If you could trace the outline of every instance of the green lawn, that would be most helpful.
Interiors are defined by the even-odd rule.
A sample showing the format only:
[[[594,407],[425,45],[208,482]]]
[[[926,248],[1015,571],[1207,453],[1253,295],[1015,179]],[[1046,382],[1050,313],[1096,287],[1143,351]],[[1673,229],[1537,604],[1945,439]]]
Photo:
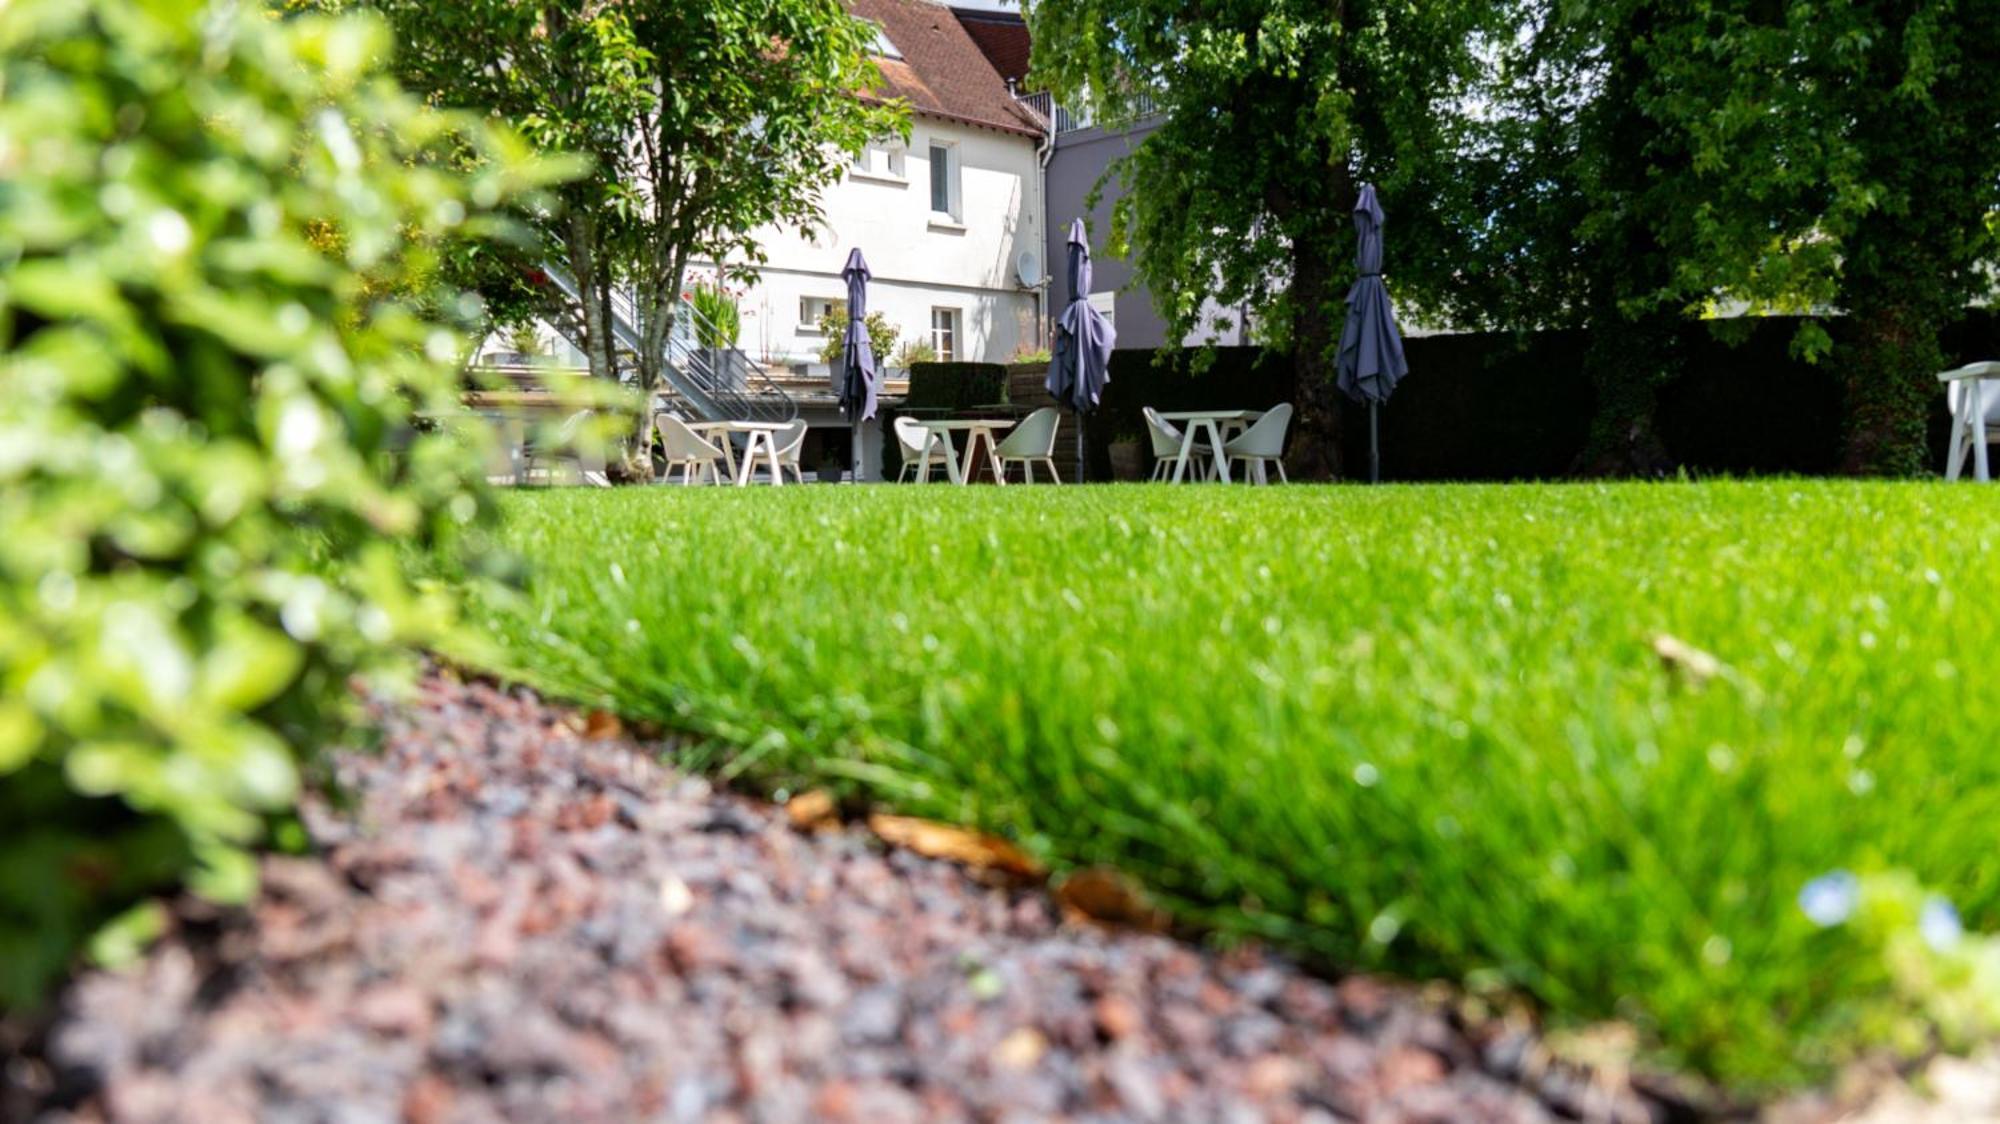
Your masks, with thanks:
[[[1558,1019],[1635,1021],[1663,1059],[1750,1089],[1812,1075],[1855,1043],[1912,1031],[1913,1007],[1887,976],[1910,943],[1857,921],[1820,929],[1800,911],[1800,887],[1830,870],[1906,871],[1956,904],[1973,931],[2000,927],[2000,682],[2000,491],[1967,486],[1786,482],[1687,485],[1323,488],[832,488],[563,491],[508,496],[502,539],[531,566],[526,596],[483,595],[472,615],[500,645],[482,658],[557,693],[713,736],[701,764],[774,787],[856,786],[903,810],[978,824],[1014,836],[1057,867],[1108,862],[1135,874],[1183,915],[1223,933],[1255,934],[1332,965],[1381,967],[1527,991]],[[1651,642],[1661,632],[1715,655],[1723,669],[1701,688],[1664,667]]]

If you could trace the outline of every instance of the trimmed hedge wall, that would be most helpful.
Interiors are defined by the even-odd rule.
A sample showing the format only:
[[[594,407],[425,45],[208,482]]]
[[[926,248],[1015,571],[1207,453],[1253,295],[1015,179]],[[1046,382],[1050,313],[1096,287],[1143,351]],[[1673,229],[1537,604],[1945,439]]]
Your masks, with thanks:
[[[933,417],[938,411],[955,412],[978,406],[989,406],[1007,401],[1008,368],[1001,364],[972,362],[933,362],[913,364],[909,370],[909,388],[906,398],[899,406],[883,408],[879,415],[883,426],[882,469],[885,480],[895,481],[902,468],[901,447],[894,434],[894,421],[906,412]]]
[[[976,406],[999,404],[1007,400],[1007,368],[1003,364],[972,362],[915,363],[909,370],[909,391],[904,405],[909,410],[932,409],[960,410]]]
[[[1587,335],[1576,330],[1519,335],[1500,333],[1415,337],[1405,341],[1411,372],[1380,416],[1383,479],[1393,480],[1505,480],[1557,478],[1569,473],[1585,443],[1595,398],[1581,363]],[[1840,347],[1845,327],[1833,321],[1834,353],[1816,366],[1793,358],[1788,349],[1798,321],[1776,317],[1757,320],[1740,343],[1725,342],[1703,323],[1687,327],[1687,373],[1660,391],[1658,426],[1670,453],[1691,473],[1823,474],[1837,469],[1841,437]],[[1109,444],[1123,438],[1146,442],[1141,409],[1261,408],[1296,398],[1290,358],[1253,348],[1219,348],[1204,371],[1193,372],[1194,349],[1116,352],[1103,405],[1088,426],[1090,478],[1110,479]],[[1945,333],[1945,352],[1954,364],[2000,356],[2000,315],[1982,309]],[[1342,431],[1350,476],[1366,473],[1367,411],[1351,405],[1343,410]],[[1940,386],[1932,418],[1932,464],[1942,466],[1949,422]]]

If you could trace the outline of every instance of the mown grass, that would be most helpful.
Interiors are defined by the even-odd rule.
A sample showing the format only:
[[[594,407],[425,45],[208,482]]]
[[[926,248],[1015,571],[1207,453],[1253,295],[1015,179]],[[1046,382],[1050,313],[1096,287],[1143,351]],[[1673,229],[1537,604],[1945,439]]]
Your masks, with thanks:
[[[900,808],[1009,833],[1059,867],[1108,862],[1135,874],[1184,916],[1344,966],[1376,966],[1526,990],[1559,1019],[1633,1021],[1663,1058],[1749,1090],[1813,1075],[1881,1028],[1885,972],[1836,928],[1816,928],[1796,904],[1801,885],[1833,868],[1905,870],[1954,901],[1975,930],[2000,923],[2000,713],[1988,664],[2000,650],[2000,491],[1935,485],[1780,482],[1689,485],[1323,488],[834,488],[571,491],[509,496],[502,540],[531,564],[525,596],[480,595],[474,617],[496,644],[483,659],[566,696],[713,736],[709,766],[774,786],[857,785]],[[1715,655],[1723,669],[1703,686],[1665,667],[1650,643],[1661,632]]]

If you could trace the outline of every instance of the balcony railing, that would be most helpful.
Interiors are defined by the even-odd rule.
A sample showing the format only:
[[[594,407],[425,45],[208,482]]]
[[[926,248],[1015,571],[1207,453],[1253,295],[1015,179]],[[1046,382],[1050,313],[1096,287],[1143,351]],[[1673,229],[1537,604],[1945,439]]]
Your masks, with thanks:
[[[1132,101],[1129,114],[1125,114],[1114,120],[1096,121],[1087,110],[1073,110],[1054,102],[1051,94],[1045,91],[1027,94],[1017,94],[1016,99],[1048,122],[1053,134],[1060,135],[1099,125],[1112,127],[1154,115],[1160,111],[1156,101],[1149,95],[1141,95]]]

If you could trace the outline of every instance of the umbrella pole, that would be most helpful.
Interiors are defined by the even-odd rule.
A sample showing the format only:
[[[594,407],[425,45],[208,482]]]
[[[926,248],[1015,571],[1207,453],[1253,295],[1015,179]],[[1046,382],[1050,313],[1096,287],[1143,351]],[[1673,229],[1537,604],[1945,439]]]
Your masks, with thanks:
[[[1084,461],[1085,451],[1084,428],[1084,415],[1080,410],[1075,413],[1076,421],[1076,467],[1074,481],[1078,483],[1084,482]]]
[[[1378,403],[1370,401],[1370,484],[1378,484],[1380,479],[1379,439],[1378,432]]]

